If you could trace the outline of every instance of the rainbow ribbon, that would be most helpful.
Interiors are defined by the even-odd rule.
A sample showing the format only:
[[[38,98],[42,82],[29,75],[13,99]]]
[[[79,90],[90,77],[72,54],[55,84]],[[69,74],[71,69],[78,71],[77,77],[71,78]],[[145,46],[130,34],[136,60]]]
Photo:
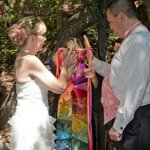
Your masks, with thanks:
[[[92,124],[92,92],[91,79],[88,79],[87,88],[87,113],[88,129],[88,150],[93,150],[93,139]],[[57,61],[56,76],[58,78],[60,74],[60,70],[62,62],[61,58],[61,54],[63,51],[60,47],[57,52]],[[92,51],[92,48],[86,48],[88,49],[78,50],[76,49],[75,51],[78,53],[80,50],[80,55],[78,57],[78,62],[83,61],[81,60],[85,57],[83,56],[86,56],[87,51]],[[91,52],[90,54],[89,52],[90,56],[88,59],[89,67],[91,67]]]
[[[89,150],[93,150],[93,138],[92,123],[92,90],[91,79],[88,79],[87,92],[87,109],[88,123],[88,137],[89,141],[88,146],[89,144],[88,148],[89,146]],[[92,64],[91,60],[92,62],[91,57],[92,59],[91,54],[92,53],[89,53],[90,55],[88,59],[89,67],[91,67],[91,62]],[[88,50],[92,50],[91,47],[90,49],[86,49]]]

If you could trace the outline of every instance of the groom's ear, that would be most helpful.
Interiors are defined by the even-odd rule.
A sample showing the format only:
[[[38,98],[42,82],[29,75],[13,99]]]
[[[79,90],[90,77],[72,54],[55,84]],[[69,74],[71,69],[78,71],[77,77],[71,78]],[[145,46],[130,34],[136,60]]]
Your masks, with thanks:
[[[122,12],[121,12],[117,15],[119,15],[119,18],[121,22],[124,22],[126,18],[126,15]]]

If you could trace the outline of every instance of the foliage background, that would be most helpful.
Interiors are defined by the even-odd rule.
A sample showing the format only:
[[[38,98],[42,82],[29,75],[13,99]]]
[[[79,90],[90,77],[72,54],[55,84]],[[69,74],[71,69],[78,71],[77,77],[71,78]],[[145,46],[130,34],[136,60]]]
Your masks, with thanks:
[[[9,27],[15,22],[19,20],[21,18],[27,16],[35,16],[39,15],[46,24],[48,29],[48,32],[46,33],[47,41],[45,45],[45,51],[49,51],[53,52],[55,49],[54,41],[57,36],[58,33],[68,20],[70,18],[76,13],[87,7],[90,15],[94,18],[95,16],[95,11],[92,10],[93,9],[98,9],[98,0],[0,0],[0,65],[0,74],[4,71],[11,71],[13,67],[14,59],[15,61],[16,54],[18,51],[18,47],[17,47],[11,43],[7,35]],[[94,53],[97,55],[98,51],[98,47],[97,43],[98,37],[97,20],[100,18],[96,18],[94,23],[96,23],[91,26],[89,26],[82,32],[84,33],[85,32],[88,36],[91,43],[94,49]],[[113,47],[115,42],[120,40],[108,29],[107,30],[107,52],[106,61],[110,62],[112,57],[114,53],[115,52]],[[136,2],[139,6],[143,5],[143,1],[141,0],[136,0]],[[81,38],[82,33],[79,35],[75,35]],[[89,7],[94,6],[91,10]],[[104,1],[101,2],[104,3]]]

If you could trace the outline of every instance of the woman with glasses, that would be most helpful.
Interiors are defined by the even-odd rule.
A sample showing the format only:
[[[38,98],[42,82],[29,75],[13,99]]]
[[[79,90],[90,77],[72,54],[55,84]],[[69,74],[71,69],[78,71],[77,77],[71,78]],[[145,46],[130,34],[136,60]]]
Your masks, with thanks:
[[[62,53],[62,61],[63,63],[59,78],[57,79],[43,64],[38,57],[34,56],[37,52],[42,51],[44,43],[46,39],[44,35],[47,29],[45,24],[40,18],[26,17],[14,24],[10,27],[9,34],[11,41],[15,44],[20,47],[19,53],[18,54],[14,65],[14,69],[16,84],[17,103],[16,110],[15,114],[10,118],[9,122],[11,126],[10,139],[9,137],[10,142],[9,146],[10,150],[55,150],[55,145],[54,141],[56,137],[53,132],[55,128],[53,124],[56,119],[49,115],[48,110],[48,97],[47,95],[49,90],[55,93],[61,94],[66,89],[67,83],[69,79],[68,74],[68,69],[75,66],[77,61],[76,58],[76,54],[70,50],[68,53]]]

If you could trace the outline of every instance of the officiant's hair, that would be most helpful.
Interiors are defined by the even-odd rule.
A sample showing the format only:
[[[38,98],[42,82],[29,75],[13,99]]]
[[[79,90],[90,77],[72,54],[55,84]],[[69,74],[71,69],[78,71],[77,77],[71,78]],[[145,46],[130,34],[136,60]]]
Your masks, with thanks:
[[[69,44],[73,43],[73,44],[77,43],[77,47],[79,48],[83,48],[83,45],[80,39],[75,37],[69,37],[71,38],[67,38],[67,39],[63,41],[62,47],[68,48]]]

